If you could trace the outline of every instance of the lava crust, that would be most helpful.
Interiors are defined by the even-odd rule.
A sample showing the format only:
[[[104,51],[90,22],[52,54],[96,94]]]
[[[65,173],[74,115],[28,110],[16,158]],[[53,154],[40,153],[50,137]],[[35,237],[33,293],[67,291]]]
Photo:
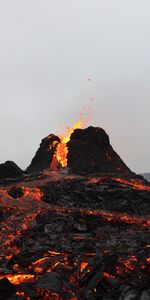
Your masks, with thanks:
[[[150,184],[132,172],[124,163],[110,145],[109,138],[103,129],[90,127],[84,130],[78,129],[72,133],[69,143],[63,144],[68,138],[62,140],[52,134],[43,140],[40,147],[26,173],[17,178],[10,179],[8,172],[1,182],[0,191],[0,221],[1,235],[0,244],[1,248],[0,259],[0,299],[15,300],[118,300],[150,300],[150,294]],[[68,163],[67,168],[62,168],[62,158]],[[64,148],[65,153],[58,153],[58,148],[61,152]],[[62,147],[57,147],[62,143]]]

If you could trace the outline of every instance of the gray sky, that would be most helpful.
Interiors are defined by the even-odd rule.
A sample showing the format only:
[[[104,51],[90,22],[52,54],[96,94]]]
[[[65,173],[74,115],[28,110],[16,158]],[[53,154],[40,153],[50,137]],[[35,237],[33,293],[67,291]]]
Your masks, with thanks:
[[[150,6],[150,0],[0,0],[0,7],[0,135],[1,141],[0,162],[11,159],[24,168],[29,164],[42,138],[51,133],[57,133],[61,125],[70,126],[79,119],[80,112],[89,102],[89,97],[94,97],[93,110],[94,117],[91,125],[103,127],[110,136],[112,145],[132,170],[138,172],[150,172],[150,141],[149,137],[150,125]],[[92,80],[88,81],[89,76]]]

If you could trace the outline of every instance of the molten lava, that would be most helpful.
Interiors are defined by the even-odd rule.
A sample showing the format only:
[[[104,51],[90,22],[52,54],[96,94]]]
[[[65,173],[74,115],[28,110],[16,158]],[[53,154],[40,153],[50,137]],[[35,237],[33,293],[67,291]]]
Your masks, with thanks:
[[[3,274],[5,275],[0,275],[0,279],[7,278],[11,283],[15,285],[27,282],[32,282],[34,281],[34,277],[36,276],[29,274]]]
[[[15,285],[16,297],[27,300],[54,300],[101,299],[102,293],[113,293],[112,299],[116,299],[122,287],[134,282],[143,288],[144,284],[149,286],[150,244],[149,232],[150,228],[150,219],[147,211],[149,200],[150,185],[143,180],[126,177],[105,176],[97,177],[70,175],[49,170],[41,175],[26,178],[14,185],[14,182],[0,187],[0,211],[1,231],[0,280],[7,278],[11,284]],[[81,122],[77,122],[72,129],[67,129],[68,135],[61,136],[61,144],[54,140],[52,151],[56,145],[55,162],[63,167],[67,166],[67,155],[68,151],[66,145],[74,129],[82,126]],[[124,208],[123,203],[138,207],[139,213]],[[105,202],[113,201],[111,206],[105,207]],[[51,288],[51,282],[57,283],[53,291]],[[113,203],[116,196],[116,207]]]
[[[83,128],[83,125],[81,121],[78,121],[78,122],[74,124],[72,128],[66,128],[66,132],[63,134],[59,135],[60,141],[61,139],[61,143],[58,144],[55,155],[53,156],[53,160],[51,164],[51,166],[53,169],[56,165],[56,162],[58,162],[60,163],[62,167],[67,167],[67,158],[68,150],[66,145],[67,143],[70,139],[71,134],[73,133],[75,129]]]

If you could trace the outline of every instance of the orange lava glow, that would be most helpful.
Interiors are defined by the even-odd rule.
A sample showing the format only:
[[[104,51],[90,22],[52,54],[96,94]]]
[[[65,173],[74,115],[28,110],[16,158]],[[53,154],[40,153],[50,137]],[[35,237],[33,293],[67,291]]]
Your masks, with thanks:
[[[25,293],[20,291],[21,292],[18,292],[15,294],[19,297],[24,297],[25,299]]]
[[[131,180],[131,181],[120,178],[115,178],[116,181],[123,184],[130,186],[136,189],[142,190],[146,190],[148,191],[150,190],[150,186],[147,186],[140,182],[141,181],[135,180]]]
[[[0,279],[7,278],[11,283],[15,285],[20,284],[27,282],[32,282],[34,281],[34,277],[36,276],[29,274],[6,274],[4,275],[0,275]]]
[[[114,177],[104,176],[100,178],[94,177],[93,177],[87,180],[87,183],[94,184],[102,183],[105,179],[110,179],[115,181],[116,182],[117,182],[126,187],[131,187],[135,189],[140,190],[150,191],[150,185],[143,184],[145,183],[135,179],[127,180],[123,178]]]
[[[107,278],[110,279],[108,278],[115,279],[115,276],[112,275],[108,273],[104,272],[103,275],[104,278]]]
[[[12,211],[13,213],[7,216],[7,218],[1,221],[1,231],[0,235],[2,247],[1,252],[7,262],[12,258],[14,254],[17,255],[21,250],[18,245],[16,246],[15,242],[22,235],[28,238],[28,234],[32,231],[32,227],[35,230],[37,226],[36,218],[39,213],[56,212],[63,214],[77,214],[81,217],[94,215],[100,218],[106,222],[118,222],[126,224],[132,224],[141,227],[150,227],[150,219],[146,217],[124,214],[126,213],[112,212],[94,209],[96,210],[73,207],[62,207],[48,204],[42,201],[43,193],[41,188],[45,183],[50,181],[51,177],[42,179],[38,188],[34,185],[38,182],[23,185],[21,182],[19,187],[21,187],[23,191],[23,195],[19,198],[15,199],[9,195],[8,191],[11,187],[1,187],[0,192],[0,208],[2,207],[7,212]],[[12,273],[16,272],[18,274],[1,274],[0,279],[7,278],[12,284],[16,285],[28,282],[35,282],[40,274],[47,272],[54,272],[63,269],[63,266],[71,275],[68,281],[76,283],[80,277],[84,277],[92,268],[90,264],[90,258],[96,256],[95,252],[85,253],[81,262],[81,258],[73,260],[69,252],[58,252],[56,247],[46,251],[39,260],[33,261],[27,269],[20,268],[20,265],[14,262]],[[125,276],[136,270],[136,265],[139,264],[140,268],[145,269],[139,262],[138,257],[133,255],[126,258],[121,258],[117,260],[115,265],[116,269],[116,275]],[[139,180],[126,180],[122,178],[117,178],[103,177],[101,178],[87,178],[86,183],[94,183],[103,184],[103,180],[107,179],[111,179],[126,187],[142,190],[150,190],[150,186],[146,185]],[[62,298],[58,295],[49,291],[41,290],[37,290],[42,300],[62,300]],[[88,236],[77,233],[72,238],[77,240],[86,239],[97,238],[97,236],[93,237]],[[116,276],[113,275],[106,272],[102,275],[108,282]],[[59,180],[62,175],[52,174],[52,180]],[[19,297],[25,297],[24,292],[20,291],[15,294]],[[70,136],[62,138],[65,146]],[[68,298],[68,300],[78,300],[73,293],[72,298]],[[146,261],[150,266],[150,257],[147,257]],[[76,270],[76,272],[72,271],[74,265]],[[27,273],[31,271],[31,275]],[[148,244],[146,248],[150,247]]]
[[[45,268],[45,263],[50,259],[47,257],[43,257],[45,258],[42,258],[34,262],[33,262],[32,266],[33,264],[33,269],[35,273],[40,273],[44,272]]]
[[[49,251],[47,252],[51,254],[51,256],[62,255],[60,254],[62,253],[53,251]]]
[[[81,262],[80,270],[81,272],[82,273],[84,269],[88,266],[88,262]]]
[[[116,267],[117,274],[121,274],[120,275],[124,274],[129,273],[135,270],[136,266],[135,268],[135,264],[136,264],[138,260],[136,256],[132,255],[134,256],[129,257],[128,259],[124,259],[120,258],[118,261],[119,265],[117,266]],[[121,262],[121,266],[120,264]]]
[[[150,264],[150,257],[146,259],[147,263]]]
[[[40,295],[40,299],[47,300],[62,300],[62,298],[60,298],[58,294],[54,293],[52,293],[48,290],[46,289],[42,289],[38,288],[37,290],[38,294],[39,297]]]
[[[53,160],[51,164],[51,168],[54,168],[56,164],[56,162],[58,162],[60,163],[62,167],[67,167],[67,158],[68,150],[66,145],[68,141],[69,142],[71,134],[73,133],[75,129],[83,128],[83,126],[82,121],[78,121],[78,122],[74,124],[72,128],[69,128],[67,127],[64,133],[65,134],[60,134],[59,137],[61,141],[61,143],[59,143],[56,149],[56,152],[54,156],[53,155]]]
[[[21,186],[24,192],[24,194],[21,198],[17,199],[12,198],[7,192],[8,189],[2,188],[0,190],[0,199],[1,197],[0,207],[2,206],[6,211],[13,210],[13,214],[7,218],[7,222],[1,222],[1,226],[2,230],[0,235],[2,247],[1,251],[4,253],[5,259],[9,261],[13,254],[17,254],[21,251],[14,243],[16,237],[20,237],[23,230],[27,230],[31,223],[33,222],[33,225],[36,217],[41,210],[42,206],[41,201],[40,201],[43,194],[41,189],[33,187]]]
[[[29,197],[29,196],[34,198],[36,200],[40,201],[43,195],[43,192],[38,188],[33,187],[35,188],[23,187],[22,188],[24,191],[24,197]]]

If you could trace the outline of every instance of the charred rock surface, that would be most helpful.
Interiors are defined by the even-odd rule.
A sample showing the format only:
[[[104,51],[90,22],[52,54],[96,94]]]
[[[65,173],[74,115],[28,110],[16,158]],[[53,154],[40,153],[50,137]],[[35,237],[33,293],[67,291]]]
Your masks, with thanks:
[[[32,182],[23,181],[20,185],[1,188],[0,195],[2,200],[0,204],[1,212],[1,236],[0,279],[6,277],[15,287],[17,292],[15,296],[11,295],[10,299],[55,300],[150,300],[150,294],[150,237],[149,233],[150,223],[150,185],[142,181],[134,181],[123,178],[102,178],[74,176],[66,176],[55,172],[50,176],[46,176]]]
[[[68,145],[68,165],[70,172],[66,173],[68,169],[56,171],[41,171],[49,168],[60,139],[53,134],[42,140],[40,147],[27,170],[29,174],[23,177],[22,180],[5,182],[0,188],[0,221],[1,233],[0,246],[1,250],[0,257],[0,299],[23,300],[129,300],[150,300],[150,184],[140,177],[131,172],[110,145],[109,138],[103,129],[90,127],[84,130],[75,130]]]
[[[117,153],[115,152],[110,144],[109,138],[105,131],[101,128],[95,127],[89,127],[85,129],[76,129],[72,134],[70,140],[67,144],[68,148],[68,167],[70,167],[72,172],[78,174],[98,173],[111,174],[120,174],[133,177],[135,176],[125,164],[121,159]]]
[[[22,187],[14,186],[12,187],[8,190],[8,195],[9,195],[14,198],[16,199],[20,198],[24,195],[24,191],[23,191]]]
[[[97,174],[101,175],[106,174],[117,174],[120,176],[127,176],[131,178],[137,178],[136,174],[131,171],[122,160],[119,155],[115,152],[110,143],[109,137],[103,129],[98,127],[93,127],[91,126],[85,129],[75,129],[71,136],[70,140],[67,144],[68,151],[67,158],[67,165],[70,169],[71,173],[84,175],[91,174]],[[33,173],[37,172],[42,171],[49,168],[52,162],[57,149],[58,144],[61,143],[60,138],[52,134],[47,137],[43,139],[38,150],[33,158],[31,163],[27,169],[27,173]],[[57,169],[61,167],[60,162],[55,168]]]
[[[7,278],[2,278],[4,279],[0,280],[0,299],[2,300],[9,299],[7,298],[11,299],[10,296],[13,296],[16,292],[15,286],[11,284]]]
[[[94,183],[93,182],[92,178],[81,178],[67,179],[63,181],[59,180],[56,182],[49,182],[42,186],[43,196],[42,200],[48,203],[53,205],[57,205],[61,207],[67,207],[81,209],[88,209],[92,211],[96,209],[100,210],[104,210],[108,211],[115,212],[127,213],[131,215],[139,215],[143,216],[150,215],[150,192],[146,190],[138,190],[131,185],[130,187],[123,178],[121,183],[116,180],[108,177],[105,177],[100,180]]]
[[[0,164],[0,179],[11,178],[19,178],[23,176],[24,172],[12,161],[7,161],[4,163]]]
[[[50,168],[50,165],[53,159],[53,156],[58,144],[60,141],[59,137],[56,136],[52,134],[42,140],[40,146],[33,159],[32,160],[31,164],[28,167],[26,171],[27,173],[31,173],[44,170]]]

